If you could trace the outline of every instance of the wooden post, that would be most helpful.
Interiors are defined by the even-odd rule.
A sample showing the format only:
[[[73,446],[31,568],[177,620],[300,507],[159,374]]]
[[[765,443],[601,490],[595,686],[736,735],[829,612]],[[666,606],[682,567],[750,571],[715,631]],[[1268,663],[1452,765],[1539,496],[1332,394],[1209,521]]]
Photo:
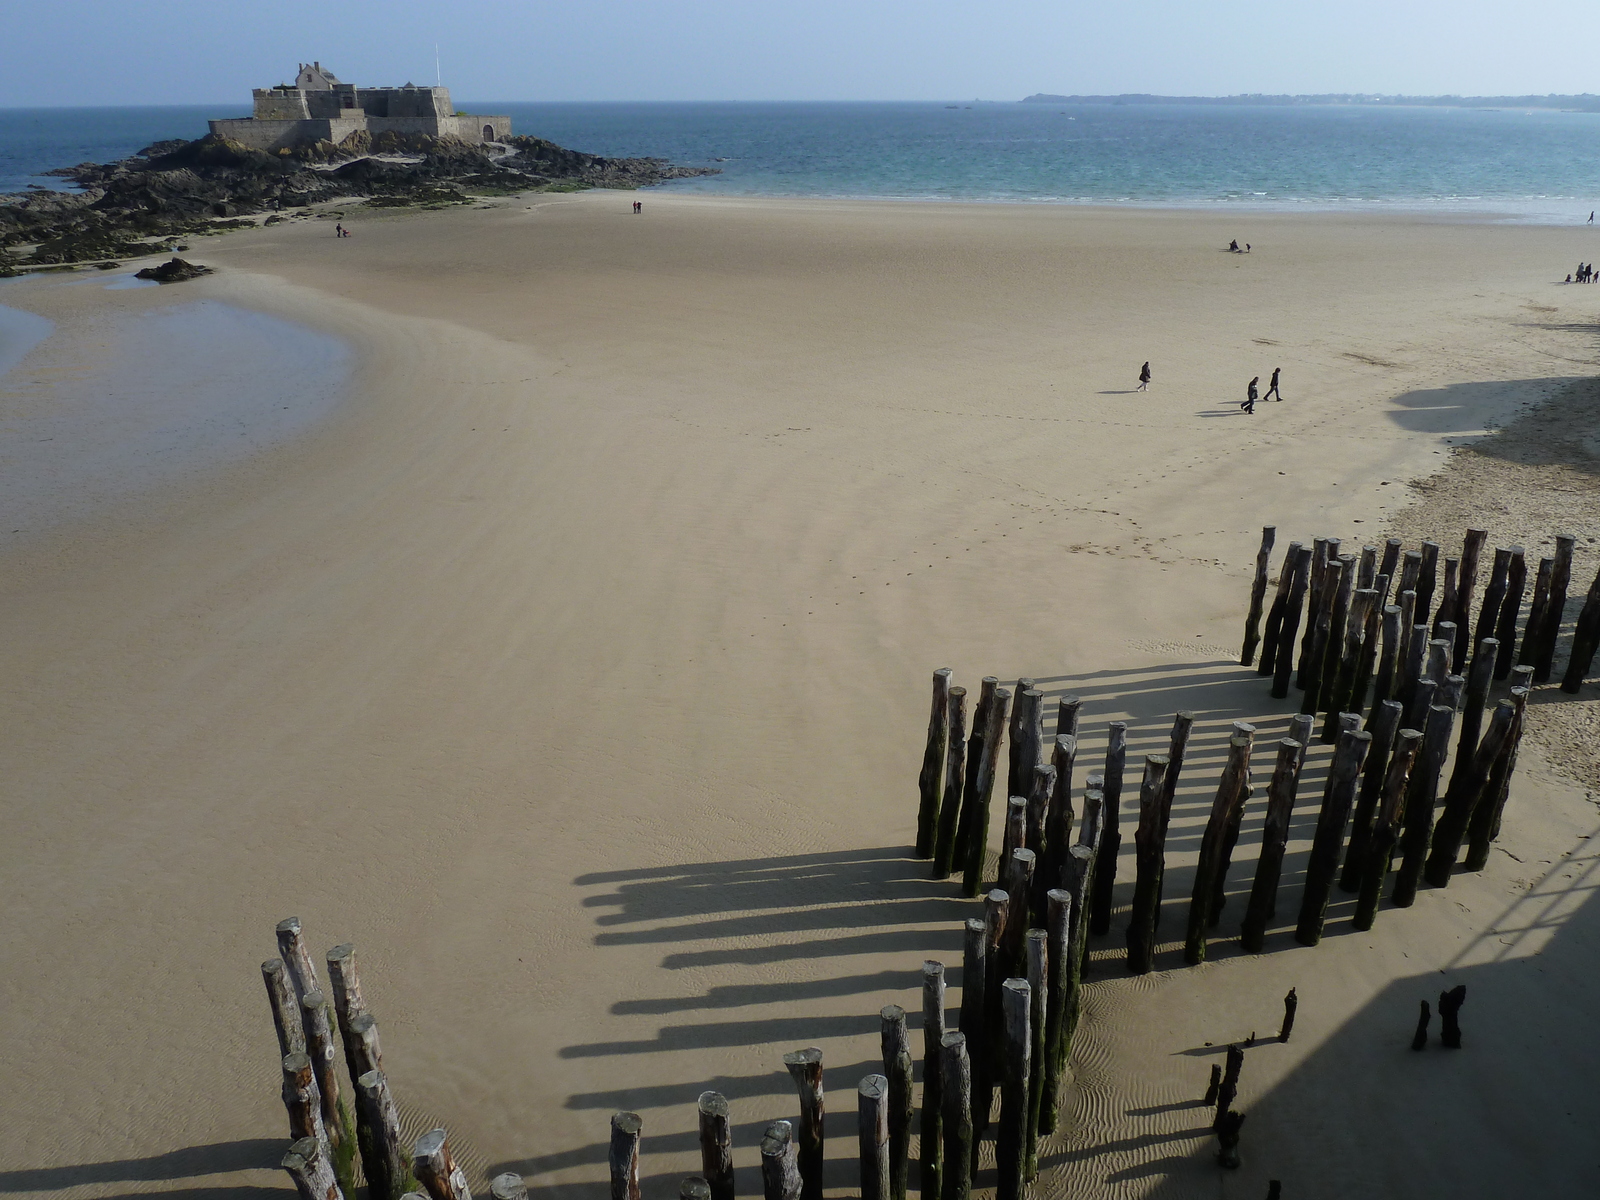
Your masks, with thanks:
[[[362,991],[354,948],[348,943],[331,948],[326,957],[336,1021],[342,1038],[346,1064],[350,1079],[354,1081],[366,1070],[381,1069],[380,1063],[357,1070],[361,1062],[352,1045],[350,1025],[355,1018],[369,1011]]]
[[[1460,1049],[1462,1044],[1458,1015],[1466,997],[1466,985],[1457,985],[1456,987],[1440,994],[1438,1004],[1441,1021],[1441,1045],[1447,1048]]]
[[[1025,1178],[1031,1182],[1038,1174],[1038,1139],[1041,1128],[1046,1070],[1045,1057],[1046,1030],[1045,1019],[1047,980],[1049,970],[1048,933],[1044,928],[1029,929],[1026,937],[1025,956],[1027,967],[1026,977],[1030,988],[1030,1071],[1025,1134]]]
[[[288,1114],[291,1139],[310,1137],[318,1141],[331,1170],[334,1159],[322,1113],[321,1102],[311,1061],[306,1053],[298,1052],[285,1056],[282,1061],[282,1098]]]
[[[1238,1085],[1242,1072],[1244,1057],[1242,1046],[1236,1044],[1232,1044],[1227,1047],[1225,1068],[1218,1092],[1214,1127],[1221,1122],[1223,1116],[1231,1111],[1233,1103],[1237,1096]]]
[[[1208,928],[1215,928],[1219,923],[1222,910],[1226,903],[1226,886],[1232,858],[1241,830],[1245,809],[1254,793],[1251,773],[1247,771],[1242,787],[1229,814],[1214,872],[1210,906],[1207,919]],[[1298,758],[1303,760],[1313,725],[1313,717],[1297,714],[1291,718],[1289,738],[1299,747]],[[1245,722],[1233,722],[1234,734],[1253,733],[1254,727]]]
[[[1307,711],[1314,713],[1330,708],[1338,709],[1333,699],[1343,658],[1352,602],[1354,598],[1356,565],[1355,556],[1347,554],[1339,557],[1341,568],[1337,576],[1338,587],[1334,593],[1328,634],[1324,650],[1325,657],[1319,677],[1319,692],[1315,705]]]
[[[1494,674],[1495,680],[1505,680],[1516,662],[1516,627],[1527,582],[1527,568],[1524,548],[1519,545],[1510,547],[1511,553],[1506,592],[1500,608],[1499,617],[1492,632],[1499,644],[1499,649]]]
[[[1359,589],[1373,589],[1376,577],[1377,549],[1371,545],[1364,545],[1360,552],[1355,586]]]
[[[1217,891],[1217,878],[1227,831],[1236,809],[1242,809],[1248,779],[1254,727],[1245,724],[1245,732],[1235,732],[1230,739],[1227,763],[1223,770],[1210,815],[1202,838],[1186,928],[1185,961],[1192,966],[1206,960],[1206,931]]]
[[[1400,576],[1396,596],[1408,590],[1415,592],[1420,577],[1421,559],[1421,550],[1416,551],[1405,551],[1400,558]]]
[[[1195,718],[1192,711],[1185,710],[1176,713],[1169,740],[1168,765],[1163,778],[1160,806],[1160,821],[1159,840],[1164,847],[1170,823],[1171,812],[1188,742]],[[1158,929],[1164,895],[1164,863],[1162,875],[1157,885],[1155,920]]]
[[[454,1161],[444,1128],[436,1128],[418,1138],[413,1149],[412,1173],[433,1200],[472,1200],[464,1172]],[[639,1200],[637,1172],[637,1128],[639,1120],[636,1114],[617,1114],[613,1119],[612,1152],[616,1154],[618,1117],[632,1117],[635,1128],[633,1140],[633,1172],[631,1178],[631,1191],[626,1193],[627,1200]],[[613,1157],[613,1200],[623,1200],[617,1189]]]
[[[304,1053],[306,1049],[305,1035],[290,977],[281,959],[276,958],[262,962],[261,968],[280,1049],[280,1058],[297,1053]]]
[[[1290,1039],[1297,1012],[1298,1002],[1295,988],[1292,986],[1284,998],[1284,1014],[1278,1038],[1279,1043],[1287,1043]]]
[[[1404,668],[1404,683],[1399,697],[1409,713],[1415,704],[1415,692],[1420,681],[1426,677],[1425,662],[1428,649],[1427,625],[1419,622],[1410,627],[1403,658]]]
[[[1302,699],[1301,711],[1310,714],[1317,713],[1327,655],[1327,648],[1333,634],[1333,617],[1344,567],[1342,560],[1333,560],[1324,567],[1322,591],[1316,608],[1311,615],[1313,638],[1310,654],[1306,659],[1301,675],[1305,694]]]
[[[1402,865],[1397,873],[1391,900],[1396,907],[1409,907],[1413,904],[1426,857],[1437,797],[1439,777],[1446,754],[1455,713],[1451,707],[1435,704],[1429,710],[1423,730],[1423,742],[1411,771],[1404,811],[1404,829],[1401,837]]]
[[[1425,677],[1418,680],[1413,691],[1413,697],[1403,718],[1404,727],[1425,728],[1428,712],[1433,705],[1438,685],[1434,680]]]
[[[1342,649],[1335,661],[1333,646],[1329,651],[1330,664],[1336,661],[1337,669],[1323,700],[1327,713],[1320,740],[1331,745],[1337,738],[1340,713],[1360,710],[1360,703],[1351,704],[1351,699],[1362,651],[1362,640],[1367,627],[1367,614],[1378,597],[1373,589],[1360,589],[1353,592],[1343,629],[1344,637]]]
[[[1463,676],[1456,674],[1452,674],[1445,677],[1436,693],[1435,702],[1449,706],[1454,711],[1459,712],[1464,696],[1466,682]]]
[[[1242,925],[1241,944],[1248,953],[1261,953],[1267,924],[1275,914],[1278,887],[1297,787],[1303,745],[1289,738],[1279,742],[1279,753],[1269,789],[1262,845],[1247,910]]]
[[[290,980],[294,988],[297,1001],[310,991],[319,991],[320,987],[314,965],[305,943],[300,920],[296,917],[290,917],[278,923],[276,933],[280,956],[288,970]]]
[[[1146,974],[1152,969],[1155,946],[1155,932],[1164,854],[1161,813],[1164,778],[1169,768],[1169,759],[1163,755],[1146,756],[1145,770],[1140,795],[1140,819],[1135,836],[1137,872],[1132,912],[1127,934],[1127,969],[1136,974]]]
[[[968,1059],[970,1073],[968,1102],[969,1126],[975,1126],[978,1119],[973,1096],[983,1073],[983,1060],[986,1056],[987,1034],[987,937],[985,921],[969,917],[964,923],[962,989],[958,1022],[960,1031],[964,1034],[963,1057]],[[972,1163],[958,1164],[946,1157],[944,1167],[946,1178],[964,1173],[970,1181]],[[986,1092],[983,1096],[983,1115],[986,1124],[988,1099]],[[973,1135],[969,1127],[969,1142]]]
[[[1127,740],[1127,723],[1119,721],[1108,722],[1108,746],[1103,777],[1103,830],[1094,876],[1094,887],[1090,931],[1101,936],[1110,930],[1118,856],[1120,848],[1120,805]]]
[[[1554,655],[1560,631],[1564,622],[1566,601],[1570,580],[1575,536],[1557,534],[1548,604],[1537,642],[1537,654],[1533,661],[1535,668],[1534,679],[1536,683],[1547,682],[1551,677]]]
[[[1380,804],[1357,880],[1358,900],[1351,926],[1359,931],[1372,928],[1389,864],[1402,825],[1408,781],[1423,734],[1416,729],[1401,729],[1386,771]]]
[[[1458,577],[1454,620],[1457,630],[1452,659],[1453,666],[1464,665],[1470,649],[1471,637],[1471,609],[1480,555],[1487,537],[1487,530],[1468,528],[1465,538]]]
[[[381,1049],[376,1018],[369,1012],[356,1015],[345,1032],[347,1052],[353,1059],[354,1068],[357,1076],[370,1071],[379,1071],[383,1069]]]
[[[996,1200],[1020,1200],[1025,1176],[1026,1132],[1030,1070],[1031,1030],[1030,1012],[1031,990],[1026,979],[1010,978],[1002,985],[1004,1029],[1002,1108],[996,1148],[997,1176]]]
[[[955,869],[964,871],[969,855],[968,837],[976,820],[979,775],[984,743],[989,740],[989,719],[995,693],[998,689],[998,679],[992,675],[982,678],[978,701],[974,708],[966,755],[966,765],[953,859]]]
[[[680,1184],[680,1200],[711,1200],[711,1191],[708,1180],[703,1177],[691,1176],[682,1180]]]
[[[1443,888],[1448,886],[1474,811],[1485,799],[1494,765],[1508,744],[1516,714],[1517,704],[1509,699],[1500,702],[1490,720],[1488,729],[1471,754],[1469,764],[1465,770],[1456,773],[1447,792],[1443,811],[1433,831],[1424,877],[1433,886]]]
[[[941,803],[935,841],[933,879],[948,879],[954,864],[962,792],[965,777],[966,747],[966,689],[959,686],[949,688],[947,722],[948,732],[944,795]]]
[[[1324,583],[1328,564],[1337,554],[1338,539],[1314,538],[1308,577],[1307,628],[1301,642],[1296,669],[1295,686],[1305,690],[1315,642],[1316,615],[1323,606]]]
[[[1417,583],[1416,622],[1424,625],[1432,612],[1432,601],[1435,589],[1439,559],[1440,544],[1426,540],[1421,543],[1419,569]]]
[[[920,1157],[919,1188],[921,1195],[931,1200],[941,1195],[943,1166],[943,1101],[942,1048],[945,1035],[945,981],[943,963],[926,959],[923,964],[922,1002],[924,1059],[922,1105],[919,1138]]]
[[[882,1075],[868,1074],[858,1084],[858,1130],[861,1200],[890,1200],[890,1165],[888,1107],[889,1081]]]
[[[905,1200],[908,1184],[913,1072],[905,1013],[899,1005],[890,1004],[880,1010],[881,1027],[880,1038],[884,1075],[888,1082],[887,1113],[889,1168],[889,1190],[892,1200]]]
[[[1252,586],[1240,663],[1244,666],[1252,666],[1260,638],[1259,631],[1268,580],[1270,555],[1275,539],[1275,526],[1265,526],[1262,532],[1262,537],[1256,560],[1255,574]]]
[[[1539,562],[1533,596],[1517,660],[1518,664],[1533,665],[1537,657],[1539,640],[1548,611],[1553,570],[1555,561],[1553,557],[1542,557]]]
[[[1492,686],[1499,645],[1495,638],[1485,638],[1479,642],[1470,667],[1458,736],[1455,762],[1449,789],[1454,790],[1458,781],[1470,767],[1474,751],[1480,736],[1483,712],[1488,694]]]
[[[1036,859],[1036,870],[1029,902],[1030,911],[1036,914],[1035,924],[1042,921],[1046,877],[1051,873],[1054,857],[1059,851],[1050,847],[1047,831],[1050,805],[1057,788],[1057,771],[1053,765],[1039,765],[1034,768],[1034,776],[1027,806],[1026,847],[1034,852]]]
[[[1246,1114],[1230,1110],[1220,1114],[1214,1128],[1218,1139],[1217,1159],[1220,1166],[1227,1169],[1237,1169],[1241,1164],[1238,1148],[1242,1127],[1246,1119]]]
[[[1291,567],[1287,560],[1284,569],[1291,572],[1290,589],[1280,632],[1270,695],[1274,698],[1282,699],[1288,696],[1295,659],[1293,652],[1295,637],[1299,627],[1307,591],[1312,559],[1312,551],[1300,548]]]
[[[1327,905],[1336,873],[1345,830],[1355,797],[1361,770],[1373,740],[1371,733],[1347,731],[1341,734],[1330,770],[1317,823],[1296,930],[1296,939],[1301,945],[1314,946],[1320,943],[1324,925]]]
[[[1377,574],[1390,580],[1392,585],[1397,579],[1397,570],[1399,566],[1403,543],[1400,538],[1388,538],[1385,543]],[[1388,604],[1390,591],[1386,589],[1380,601],[1383,606]]]
[[[301,1200],[344,1200],[344,1194],[338,1186],[332,1166],[316,1138],[304,1137],[294,1141],[279,1164],[290,1176]]]
[[[1009,795],[1026,795],[1031,784],[1034,767],[1038,765],[1042,744],[1043,693],[1035,687],[1032,680],[1020,680],[1016,695],[1011,752],[1011,770],[1008,777]]]
[[[715,1091],[706,1091],[699,1095],[697,1104],[699,1140],[703,1174],[708,1186],[711,1200],[733,1200],[735,1193],[735,1176],[732,1155],[732,1136],[729,1104],[725,1096]]]
[[[1351,894],[1358,890],[1377,809],[1380,800],[1390,752],[1400,725],[1402,708],[1398,701],[1386,700],[1378,706],[1368,730],[1372,737],[1339,884],[1341,890]]]
[[[612,1115],[609,1150],[610,1186],[610,1200],[640,1200],[639,1165],[639,1146],[642,1129],[642,1119],[637,1113],[620,1111]],[[424,1173],[423,1141],[418,1141],[414,1170],[435,1200],[450,1200],[435,1193]],[[435,1130],[441,1139],[444,1131]]]
[[[1047,944],[1048,977],[1044,1007],[1044,1049],[1038,1063],[1040,1073],[1043,1077],[1040,1132],[1047,1135],[1055,1131],[1059,1114],[1059,1091],[1066,1038],[1067,974],[1070,953],[1073,897],[1069,891],[1060,888],[1048,891]]]
[[[1490,580],[1486,587],[1476,623],[1467,644],[1456,657],[1456,670],[1465,675],[1469,655],[1486,639],[1494,638],[1502,607],[1509,589],[1512,548],[1502,546],[1494,551]]]
[[[1056,737],[1052,756],[1053,782],[1045,824],[1044,853],[1041,880],[1046,891],[1059,881],[1066,854],[1071,844],[1071,831],[1074,814],[1071,795],[1077,750],[1077,735],[1065,735]],[[1042,904],[1036,911],[1036,916],[1042,916]]]
[[[1366,609],[1361,636],[1359,653],[1349,695],[1345,704],[1345,711],[1359,715],[1367,706],[1367,695],[1372,682],[1379,647],[1380,631],[1384,615],[1380,605],[1381,597],[1386,582],[1381,576],[1378,581],[1380,587],[1373,590],[1374,600]]]
[[[919,779],[919,802],[915,851],[916,857],[925,859],[933,857],[941,797],[942,773],[946,758],[949,727],[949,690],[952,671],[949,667],[937,669],[933,674],[932,701],[923,761]]]
[[[381,1071],[373,1069],[357,1077],[355,1083],[357,1117],[363,1134],[360,1138],[363,1168],[369,1188],[369,1200],[399,1200],[413,1185],[401,1149],[401,1133],[397,1109],[386,1080]]]
[[[983,1021],[985,1036],[982,1057],[974,1061],[975,1105],[973,1115],[975,1137],[980,1138],[989,1125],[994,1087],[998,1084],[1000,1074],[1001,1032],[1003,1023],[1001,985],[1006,975],[1004,968],[1005,954],[1003,941],[1010,917],[1008,893],[996,887],[987,894],[985,900],[985,931],[986,963]]]
[[[1023,968],[1024,938],[1029,921],[1031,886],[1036,867],[1036,859],[1033,853],[1024,847],[1018,847],[1011,852],[1003,878],[1003,885],[1008,897],[1007,916],[1003,944],[1002,972],[1013,973]]]
[[[351,1132],[346,1129],[346,1122],[340,1110],[340,1088],[336,1065],[338,1054],[329,1020],[331,1009],[324,995],[319,991],[310,991],[301,999],[307,1043],[306,1052],[311,1061],[317,1081],[324,1123],[327,1128],[330,1146],[336,1150],[345,1145]]]
[[[999,865],[1002,874],[1013,849],[1025,846],[1027,838],[1027,814],[1028,802],[1025,797],[1014,795],[1008,798],[1005,818],[1002,829],[1002,844]]]
[[[1293,540],[1289,545],[1281,564],[1273,601],[1268,611],[1257,674],[1271,677],[1275,670],[1292,581],[1302,544]]]
[[[1435,637],[1429,644],[1427,671],[1427,677],[1441,685],[1450,673],[1449,666],[1453,643],[1453,627],[1447,622],[1440,626],[1441,636]]]
[[[528,1190],[524,1179],[520,1174],[509,1172],[496,1175],[490,1182],[490,1192],[491,1200],[528,1200]],[[707,1200],[710,1194],[708,1189],[703,1195],[697,1193],[697,1200]],[[704,1185],[705,1180],[694,1181]],[[685,1186],[691,1181],[685,1180]]]
[[[944,1173],[940,1200],[970,1200],[972,1170],[975,1146],[972,1115],[971,1072],[966,1048],[968,1040],[964,1033],[946,1033],[941,1041],[942,1111]],[[924,1188],[924,1200],[933,1200],[933,1194]]]
[[[1057,1060],[1057,1074],[1064,1073],[1081,1010],[1081,976],[1087,960],[1088,900],[1092,892],[1096,855],[1093,847],[1079,844],[1070,850],[1063,876],[1064,889],[1072,899],[1068,915],[1068,943],[1066,953],[1063,1034],[1053,1050]]]
[[[1055,737],[1071,736],[1075,738],[1078,734],[1083,702],[1082,698],[1075,694],[1065,694],[1058,700],[1058,717]]]
[[[1584,605],[1577,620],[1567,668],[1560,686],[1563,692],[1571,694],[1578,693],[1600,646],[1600,571],[1588,591]]]
[[[1516,686],[1511,689],[1511,699],[1517,709],[1510,738],[1495,765],[1488,790],[1481,804],[1474,811],[1469,828],[1470,843],[1465,865],[1468,870],[1477,871],[1486,867],[1491,842],[1498,837],[1503,811],[1509,795],[1509,787],[1515,771],[1517,755],[1524,728],[1525,708],[1529,694],[1528,686]],[[1518,667],[1518,671],[1527,670],[1531,676],[1531,668]]]
[[[801,1177],[803,1200],[822,1200],[823,1190],[825,1098],[823,1084],[822,1050],[814,1046],[785,1054],[783,1060],[796,1086],[800,1107],[800,1119],[797,1139],[798,1169]]]
[[[1433,626],[1433,637],[1439,637],[1445,624],[1449,624],[1454,628],[1454,619],[1457,607],[1457,594],[1458,588],[1457,573],[1460,560],[1453,558],[1446,558],[1441,604],[1436,608]]]
[[[988,727],[982,745],[977,771],[978,778],[969,836],[964,839],[967,853],[963,878],[962,894],[970,898],[979,894],[987,850],[990,804],[998,760],[999,743],[1005,727],[1010,695],[1006,689],[996,687],[987,716]],[[805,1174],[802,1135],[802,1176]]]
[[[1394,696],[1397,690],[1396,672],[1402,639],[1402,610],[1398,605],[1385,606],[1381,615],[1381,635],[1382,647],[1367,726],[1369,730],[1377,720],[1384,704]]]
[[[796,1149],[791,1122],[779,1119],[766,1126],[759,1148],[762,1169],[764,1200],[802,1200],[803,1185],[796,1159]]]

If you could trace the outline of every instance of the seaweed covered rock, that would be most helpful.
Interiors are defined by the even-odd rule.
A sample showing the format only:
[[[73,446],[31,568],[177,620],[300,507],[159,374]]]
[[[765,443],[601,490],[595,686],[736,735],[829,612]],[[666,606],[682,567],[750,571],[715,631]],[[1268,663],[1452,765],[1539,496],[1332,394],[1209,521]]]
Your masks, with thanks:
[[[211,268],[193,264],[177,256],[167,262],[155,267],[146,268],[136,272],[136,278],[153,281],[164,284],[186,281],[211,273]]]

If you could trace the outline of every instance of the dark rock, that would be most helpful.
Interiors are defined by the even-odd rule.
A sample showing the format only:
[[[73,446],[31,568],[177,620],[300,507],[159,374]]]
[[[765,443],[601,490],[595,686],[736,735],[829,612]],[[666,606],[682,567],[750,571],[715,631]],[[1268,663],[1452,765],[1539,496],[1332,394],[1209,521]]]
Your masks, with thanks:
[[[136,278],[150,280],[165,284],[190,280],[212,272],[210,268],[190,263],[177,256],[159,266],[142,269],[136,273]]]

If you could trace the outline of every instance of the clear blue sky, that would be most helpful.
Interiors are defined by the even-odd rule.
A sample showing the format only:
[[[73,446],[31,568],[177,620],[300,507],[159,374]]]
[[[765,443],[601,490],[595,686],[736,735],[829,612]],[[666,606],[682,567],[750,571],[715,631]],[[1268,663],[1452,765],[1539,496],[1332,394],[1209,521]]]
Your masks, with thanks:
[[[319,59],[348,81],[374,85],[432,81],[437,42],[446,83],[461,100],[1016,99],[1031,92],[1212,94],[1344,91],[1486,94],[1600,91],[1600,1],[1587,0],[1098,0],[825,0],[781,4],[747,0],[394,0],[299,5],[215,0],[5,0],[0,30],[0,106],[248,102],[248,88],[289,80],[298,61]]]

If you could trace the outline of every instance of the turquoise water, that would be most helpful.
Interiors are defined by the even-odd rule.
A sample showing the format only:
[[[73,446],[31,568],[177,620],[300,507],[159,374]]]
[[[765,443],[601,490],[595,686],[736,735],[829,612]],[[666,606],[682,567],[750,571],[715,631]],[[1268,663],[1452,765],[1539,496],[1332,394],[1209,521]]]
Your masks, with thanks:
[[[1337,209],[1383,206],[1564,223],[1581,220],[1600,205],[1600,114],[1391,107],[1064,106],[1031,104],[823,103],[526,104],[462,100],[464,110],[512,114],[514,129],[607,156],[651,155],[723,169],[721,176],[666,185],[676,190],[725,194]],[[48,166],[121,156],[159,137],[197,136],[206,117],[232,114],[221,109],[0,110],[0,191],[20,186]]]

